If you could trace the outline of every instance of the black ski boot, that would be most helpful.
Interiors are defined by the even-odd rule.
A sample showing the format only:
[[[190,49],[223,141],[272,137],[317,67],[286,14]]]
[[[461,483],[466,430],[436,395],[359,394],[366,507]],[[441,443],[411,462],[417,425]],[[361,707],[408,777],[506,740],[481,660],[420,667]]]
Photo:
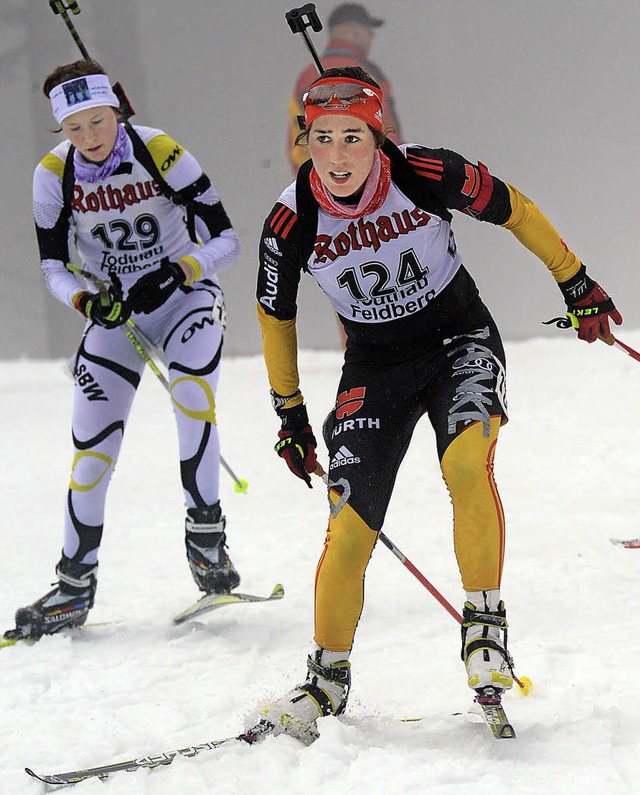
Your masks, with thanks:
[[[188,509],[185,524],[186,535],[185,540],[188,563],[195,582],[199,589],[206,593],[227,593],[240,585],[240,577],[226,552],[225,518],[222,514],[219,502],[203,509],[196,508]]]
[[[89,610],[93,607],[97,584],[97,572],[98,564],[85,564],[75,562],[63,555],[56,568],[58,580],[57,586],[31,605],[18,609],[15,616],[16,628],[4,634],[9,639],[38,639],[43,635],[56,633],[65,628],[81,626],[86,622]]]

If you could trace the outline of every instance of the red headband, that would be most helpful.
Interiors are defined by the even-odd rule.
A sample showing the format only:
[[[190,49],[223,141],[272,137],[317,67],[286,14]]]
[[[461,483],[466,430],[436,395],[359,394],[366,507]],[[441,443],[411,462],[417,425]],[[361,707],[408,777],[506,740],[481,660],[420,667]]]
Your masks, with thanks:
[[[323,115],[334,113],[347,114],[360,119],[378,131],[383,132],[382,107],[383,96],[380,89],[368,83],[356,79],[345,77],[328,77],[319,79],[311,85],[303,97],[303,105],[305,113],[305,125],[308,130],[314,120]]]

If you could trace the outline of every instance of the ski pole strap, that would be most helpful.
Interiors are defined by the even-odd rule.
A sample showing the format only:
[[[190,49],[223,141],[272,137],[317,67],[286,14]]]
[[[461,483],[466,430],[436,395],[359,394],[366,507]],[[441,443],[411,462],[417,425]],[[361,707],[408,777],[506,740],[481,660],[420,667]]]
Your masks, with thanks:
[[[291,451],[293,449],[300,459],[304,459],[304,454],[305,452],[301,445],[296,443],[292,437],[285,437],[277,442],[274,447],[275,452],[281,457],[287,450]]]
[[[589,306],[580,307],[575,305],[566,314],[570,321],[573,328],[578,328],[580,318],[584,318],[595,317],[604,313],[612,312],[616,308],[611,298],[607,297],[607,299]]]

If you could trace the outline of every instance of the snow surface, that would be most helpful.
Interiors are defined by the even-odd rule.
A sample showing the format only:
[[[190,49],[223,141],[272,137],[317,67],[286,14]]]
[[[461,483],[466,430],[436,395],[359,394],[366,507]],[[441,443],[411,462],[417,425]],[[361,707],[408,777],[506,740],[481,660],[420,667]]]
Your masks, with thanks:
[[[271,738],[258,746],[232,745],[150,772],[145,770],[76,785],[77,793],[168,795],[295,793],[419,793],[493,795],[497,793],[639,793],[640,729],[638,595],[640,552],[613,547],[609,536],[640,536],[638,395],[640,364],[615,349],[581,343],[568,332],[549,330],[544,338],[507,344],[510,423],[501,434],[495,468],[507,517],[508,544],[503,588],[517,673],[534,681],[530,696],[509,692],[504,703],[519,735],[515,741],[497,741],[465,713],[472,702],[459,656],[459,630],[456,622],[381,543],[368,569],[365,607],[352,656],[353,690],[346,717],[320,720],[320,739],[307,749],[289,737]],[[136,757],[234,735],[260,700],[279,695],[303,679],[312,633],[312,586],[327,519],[326,497],[319,479],[312,491],[293,478],[272,451],[276,432],[262,359],[251,357],[224,360],[218,402],[224,456],[233,469],[250,484],[247,494],[238,494],[223,472],[222,495],[232,556],[244,579],[239,590],[267,594],[277,581],[287,590],[282,602],[228,607],[177,628],[170,618],[197,596],[184,556],[182,502],[175,435],[166,393],[149,371],[141,385],[109,496],[97,602],[90,621],[113,623],[0,650],[0,792],[5,795],[38,793],[42,786],[25,775],[24,766],[51,773]],[[69,472],[71,384],[62,362],[0,362],[0,435],[4,462],[0,488],[1,624],[13,627],[13,611],[47,591],[61,547],[61,511]],[[438,469],[430,425],[423,419],[399,476],[384,532],[459,610],[463,594],[452,548],[450,504]],[[333,402],[341,355],[304,351],[300,363],[303,387],[316,431]],[[640,332],[620,331],[621,340],[640,348]],[[425,716],[421,722],[403,723],[399,717]]]

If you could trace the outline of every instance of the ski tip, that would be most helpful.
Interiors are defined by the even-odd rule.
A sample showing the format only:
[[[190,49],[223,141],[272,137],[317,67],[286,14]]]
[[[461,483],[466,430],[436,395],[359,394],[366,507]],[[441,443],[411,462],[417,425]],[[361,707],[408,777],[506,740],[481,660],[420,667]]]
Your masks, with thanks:
[[[78,782],[69,780],[56,775],[42,775],[35,772],[31,769],[25,766],[25,771],[28,775],[45,784],[45,792],[57,791],[63,787],[67,787]]]
[[[515,739],[516,735],[515,731],[512,725],[507,723],[499,727],[499,731],[495,735],[497,739]]]
[[[15,645],[19,642],[23,642],[29,644],[33,644],[37,642],[38,638],[31,637],[27,635],[22,634],[21,631],[16,628],[7,630],[0,638],[0,648],[7,647]]]
[[[609,538],[610,542],[615,545],[624,548],[633,549],[640,548],[640,538],[629,539]]]
[[[256,603],[282,599],[285,593],[283,585],[279,583],[274,586],[269,596],[258,596],[251,594],[247,594],[236,592],[230,592],[206,594],[188,608],[181,613],[175,616],[172,620],[174,624],[179,625],[191,619],[204,614],[212,610],[226,605],[242,603]]]
[[[274,587],[270,596],[271,599],[278,599],[283,598],[285,593],[284,586],[281,584],[276,584]]]

